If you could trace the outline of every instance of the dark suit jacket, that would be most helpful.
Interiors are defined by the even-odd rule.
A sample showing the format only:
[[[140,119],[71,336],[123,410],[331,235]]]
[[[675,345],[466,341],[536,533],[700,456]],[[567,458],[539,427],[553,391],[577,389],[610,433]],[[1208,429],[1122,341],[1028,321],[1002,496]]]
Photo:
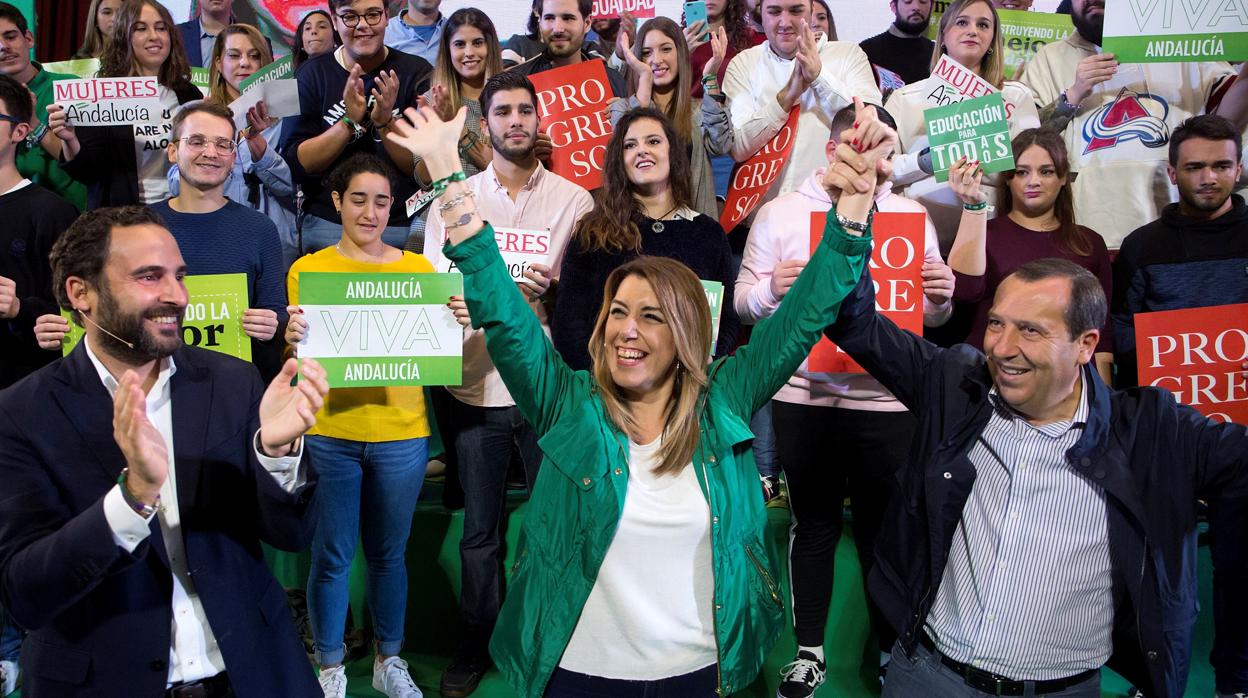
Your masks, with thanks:
[[[141,698],[163,697],[169,669],[172,575],[156,518],[150,536],[130,554],[115,543],[101,503],[125,464],[112,433],[112,401],[82,345],[65,358],[41,369],[0,394],[0,603],[28,633],[21,657],[25,698],[75,696]],[[296,552],[308,546],[314,521],[311,503],[316,478],[305,458],[308,484],[289,495],[259,463],[252,448],[263,387],[252,364],[204,350],[184,346],[173,356],[177,369],[171,379],[173,443],[186,560],[238,697],[322,696],[293,624],[284,592],[265,565],[260,542]]]
[[[204,58],[202,54],[200,42],[201,26],[197,17],[177,25],[189,64],[196,67],[205,67]]]

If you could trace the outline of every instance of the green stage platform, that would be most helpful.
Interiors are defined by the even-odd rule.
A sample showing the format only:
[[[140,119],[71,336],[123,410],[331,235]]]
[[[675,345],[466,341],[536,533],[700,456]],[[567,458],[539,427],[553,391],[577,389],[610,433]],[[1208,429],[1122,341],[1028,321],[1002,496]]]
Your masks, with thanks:
[[[404,655],[411,667],[414,678],[427,696],[436,696],[440,676],[458,642],[457,602],[459,574],[458,542],[462,533],[463,511],[448,511],[439,504],[440,487],[433,481],[426,487],[416,512],[407,553],[410,589]],[[835,593],[830,609],[826,645],[828,665],[827,680],[817,694],[823,698],[866,698],[879,695],[876,668],[878,661],[874,640],[870,637],[851,522],[837,551]],[[1193,670],[1186,696],[1209,698],[1213,695],[1213,678],[1208,659],[1212,638],[1209,558],[1207,548],[1200,549],[1201,608],[1193,656]],[[757,681],[740,696],[774,697],[780,668],[793,659],[795,642],[790,628],[775,647]],[[285,587],[302,587],[307,575],[308,555],[275,554],[271,555],[271,565]],[[788,543],[789,510],[775,507],[769,510],[768,542],[779,561]],[[371,657],[348,665],[351,698],[382,696],[371,688]],[[474,695],[480,698],[502,698],[516,695],[493,670]],[[523,496],[513,495],[508,504],[513,513],[506,537],[512,550],[526,507]],[[358,554],[353,575],[353,617],[363,618],[363,566]],[[1106,670],[1103,685],[1103,696],[1125,696],[1128,686],[1120,677]],[[781,566],[781,580],[787,600],[788,579],[786,566]]]

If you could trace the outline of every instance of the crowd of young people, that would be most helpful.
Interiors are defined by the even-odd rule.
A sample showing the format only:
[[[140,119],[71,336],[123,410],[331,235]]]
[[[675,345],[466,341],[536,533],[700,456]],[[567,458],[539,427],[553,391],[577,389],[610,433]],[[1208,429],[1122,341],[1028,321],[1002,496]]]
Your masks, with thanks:
[[[591,17],[592,0],[533,0],[529,32],[501,41],[486,6],[442,13],[439,0],[333,0],[301,17],[288,46],[235,19],[231,0],[203,0],[195,17],[179,25],[159,0],[92,0],[79,57],[98,59],[98,77],[156,77],[161,113],[154,125],[77,126],[51,96],[56,74],[31,59],[35,36],[18,8],[0,1],[0,352],[0,446],[0,479],[29,484],[39,446],[22,440],[16,397],[74,360],[96,368],[117,405],[148,393],[147,420],[116,408],[118,460],[96,493],[0,494],[0,696],[23,680],[24,695],[138,695],[100,678],[132,667],[173,696],[262,696],[209,582],[198,588],[176,541],[225,524],[198,512],[171,518],[159,501],[195,491],[186,480],[146,479],[181,427],[157,396],[177,365],[198,366],[165,338],[187,305],[181,275],[245,273],[250,306],[240,318],[256,371],[286,391],[282,411],[254,396],[246,454],[293,499],[308,534],[276,537],[312,552],[307,591],[320,696],[344,697],[348,577],[358,538],[363,546],[375,648],[372,687],[393,698],[422,695],[404,657],[408,539],[436,431],[465,509],[460,549],[460,641],[436,688],[447,697],[470,696],[493,665],[522,696],[727,695],[750,687],[790,615],[798,650],[779,676],[778,698],[810,698],[825,680],[835,554],[849,500],[885,696],[1099,695],[1101,666],[1117,667],[1142,696],[1181,696],[1190,670],[1196,598],[1196,500],[1207,506],[1214,571],[1214,668],[1218,697],[1248,695],[1248,490],[1248,443],[1242,426],[1215,424],[1137,385],[1135,313],[1248,302],[1242,134],[1248,125],[1248,79],[1224,62],[1125,65],[1101,50],[1104,0],[1072,0],[1070,37],[1046,45],[1008,80],[1000,8],[1023,9],[1003,0],[946,2],[930,41],[931,0],[889,0],[894,23],[860,45],[837,39],[834,9],[820,0],[705,0],[706,20]],[[443,388],[325,388],[313,363],[309,387],[290,391],[290,358],[312,329],[299,304],[301,272],[433,272],[450,260],[464,277],[464,293],[446,302],[463,329],[463,381]],[[87,600],[32,611],[31,563],[62,533],[21,529],[42,509],[71,529],[97,513],[94,543],[127,557],[81,571],[81,600],[116,591],[109,576],[148,550],[115,513],[119,505],[159,524],[165,585],[133,590],[127,603],[194,617],[163,628],[168,657],[119,652],[109,673],[54,670],[117,631]],[[590,192],[554,170],[533,74],[601,59],[611,95],[601,185]],[[1004,98],[1015,168],[995,175],[966,157],[937,173],[923,112],[950,99],[936,65],[947,59]],[[876,213],[924,216],[918,304],[927,341],[875,314],[868,261]],[[770,143],[792,119],[792,149],[753,213],[733,232],[719,224],[732,171]],[[235,116],[244,81],[289,51],[300,113],[275,119],[263,101]],[[545,231],[550,255],[515,284],[494,249],[494,228]],[[530,504],[511,574],[503,571],[508,474],[519,463]],[[788,597],[764,534],[768,507],[788,502]],[[868,372],[813,370],[806,357],[824,332]],[[142,256],[126,247],[133,236],[162,254],[117,282],[109,269]],[[699,281],[723,284],[716,336]],[[81,347],[57,362],[74,323],[88,330]],[[152,371],[134,386],[114,366]],[[142,309],[132,282],[160,297]],[[192,85],[191,66],[207,68],[207,88]],[[812,214],[823,220],[821,241],[811,244]],[[247,573],[260,593],[273,582]]]

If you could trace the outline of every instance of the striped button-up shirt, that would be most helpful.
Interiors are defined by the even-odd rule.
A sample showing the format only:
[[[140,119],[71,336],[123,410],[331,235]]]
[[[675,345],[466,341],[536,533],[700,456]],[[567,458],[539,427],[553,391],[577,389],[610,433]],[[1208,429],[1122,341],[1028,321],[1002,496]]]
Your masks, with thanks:
[[[955,532],[940,587],[926,621],[926,629],[940,651],[951,658],[1015,680],[1054,680],[1103,666],[1111,652],[1113,601],[1106,503],[1103,489],[1070,466],[1065,455],[1083,433],[1089,408],[1086,383],[1081,385],[1081,399],[1073,419],[1035,427],[1010,409],[993,388],[993,414],[969,454],[977,475]]]

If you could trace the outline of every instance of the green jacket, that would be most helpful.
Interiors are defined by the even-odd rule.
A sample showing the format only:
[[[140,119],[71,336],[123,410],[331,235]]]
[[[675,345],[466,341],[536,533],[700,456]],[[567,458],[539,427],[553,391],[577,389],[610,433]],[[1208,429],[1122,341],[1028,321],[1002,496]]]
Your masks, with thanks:
[[[61,169],[56,159],[48,153],[36,142],[29,141],[18,146],[16,158],[16,166],[21,175],[46,188],[64,198],[81,211],[86,208],[86,186],[75,180]],[[34,63],[38,71],[27,86],[36,97],[35,116],[40,123],[46,123],[47,114],[46,107],[54,102],[52,82],[60,80],[78,79],[75,75],[53,73],[43,69],[39,64]]]
[[[537,432],[544,456],[521,534],[507,594],[490,644],[491,655],[511,685],[523,696],[541,696],[568,643],[615,532],[624,504],[629,464],[627,438],[608,417],[591,374],[570,370],[558,355],[503,264],[489,225],[480,234],[443,251],[463,272],[465,296],[474,325],[485,329],[488,351],[521,412]],[[757,325],[748,345],[711,365],[709,387],[701,411],[701,439],[692,463],[711,512],[715,629],[719,659],[719,694],[728,695],[753,681],[784,625],[784,605],[763,537],[766,516],[751,448],[750,416],[790,377],[837,314],[840,301],[855,287],[871,250],[870,237],[849,237],[836,222],[832,211],[821,244],[775,314]]]

